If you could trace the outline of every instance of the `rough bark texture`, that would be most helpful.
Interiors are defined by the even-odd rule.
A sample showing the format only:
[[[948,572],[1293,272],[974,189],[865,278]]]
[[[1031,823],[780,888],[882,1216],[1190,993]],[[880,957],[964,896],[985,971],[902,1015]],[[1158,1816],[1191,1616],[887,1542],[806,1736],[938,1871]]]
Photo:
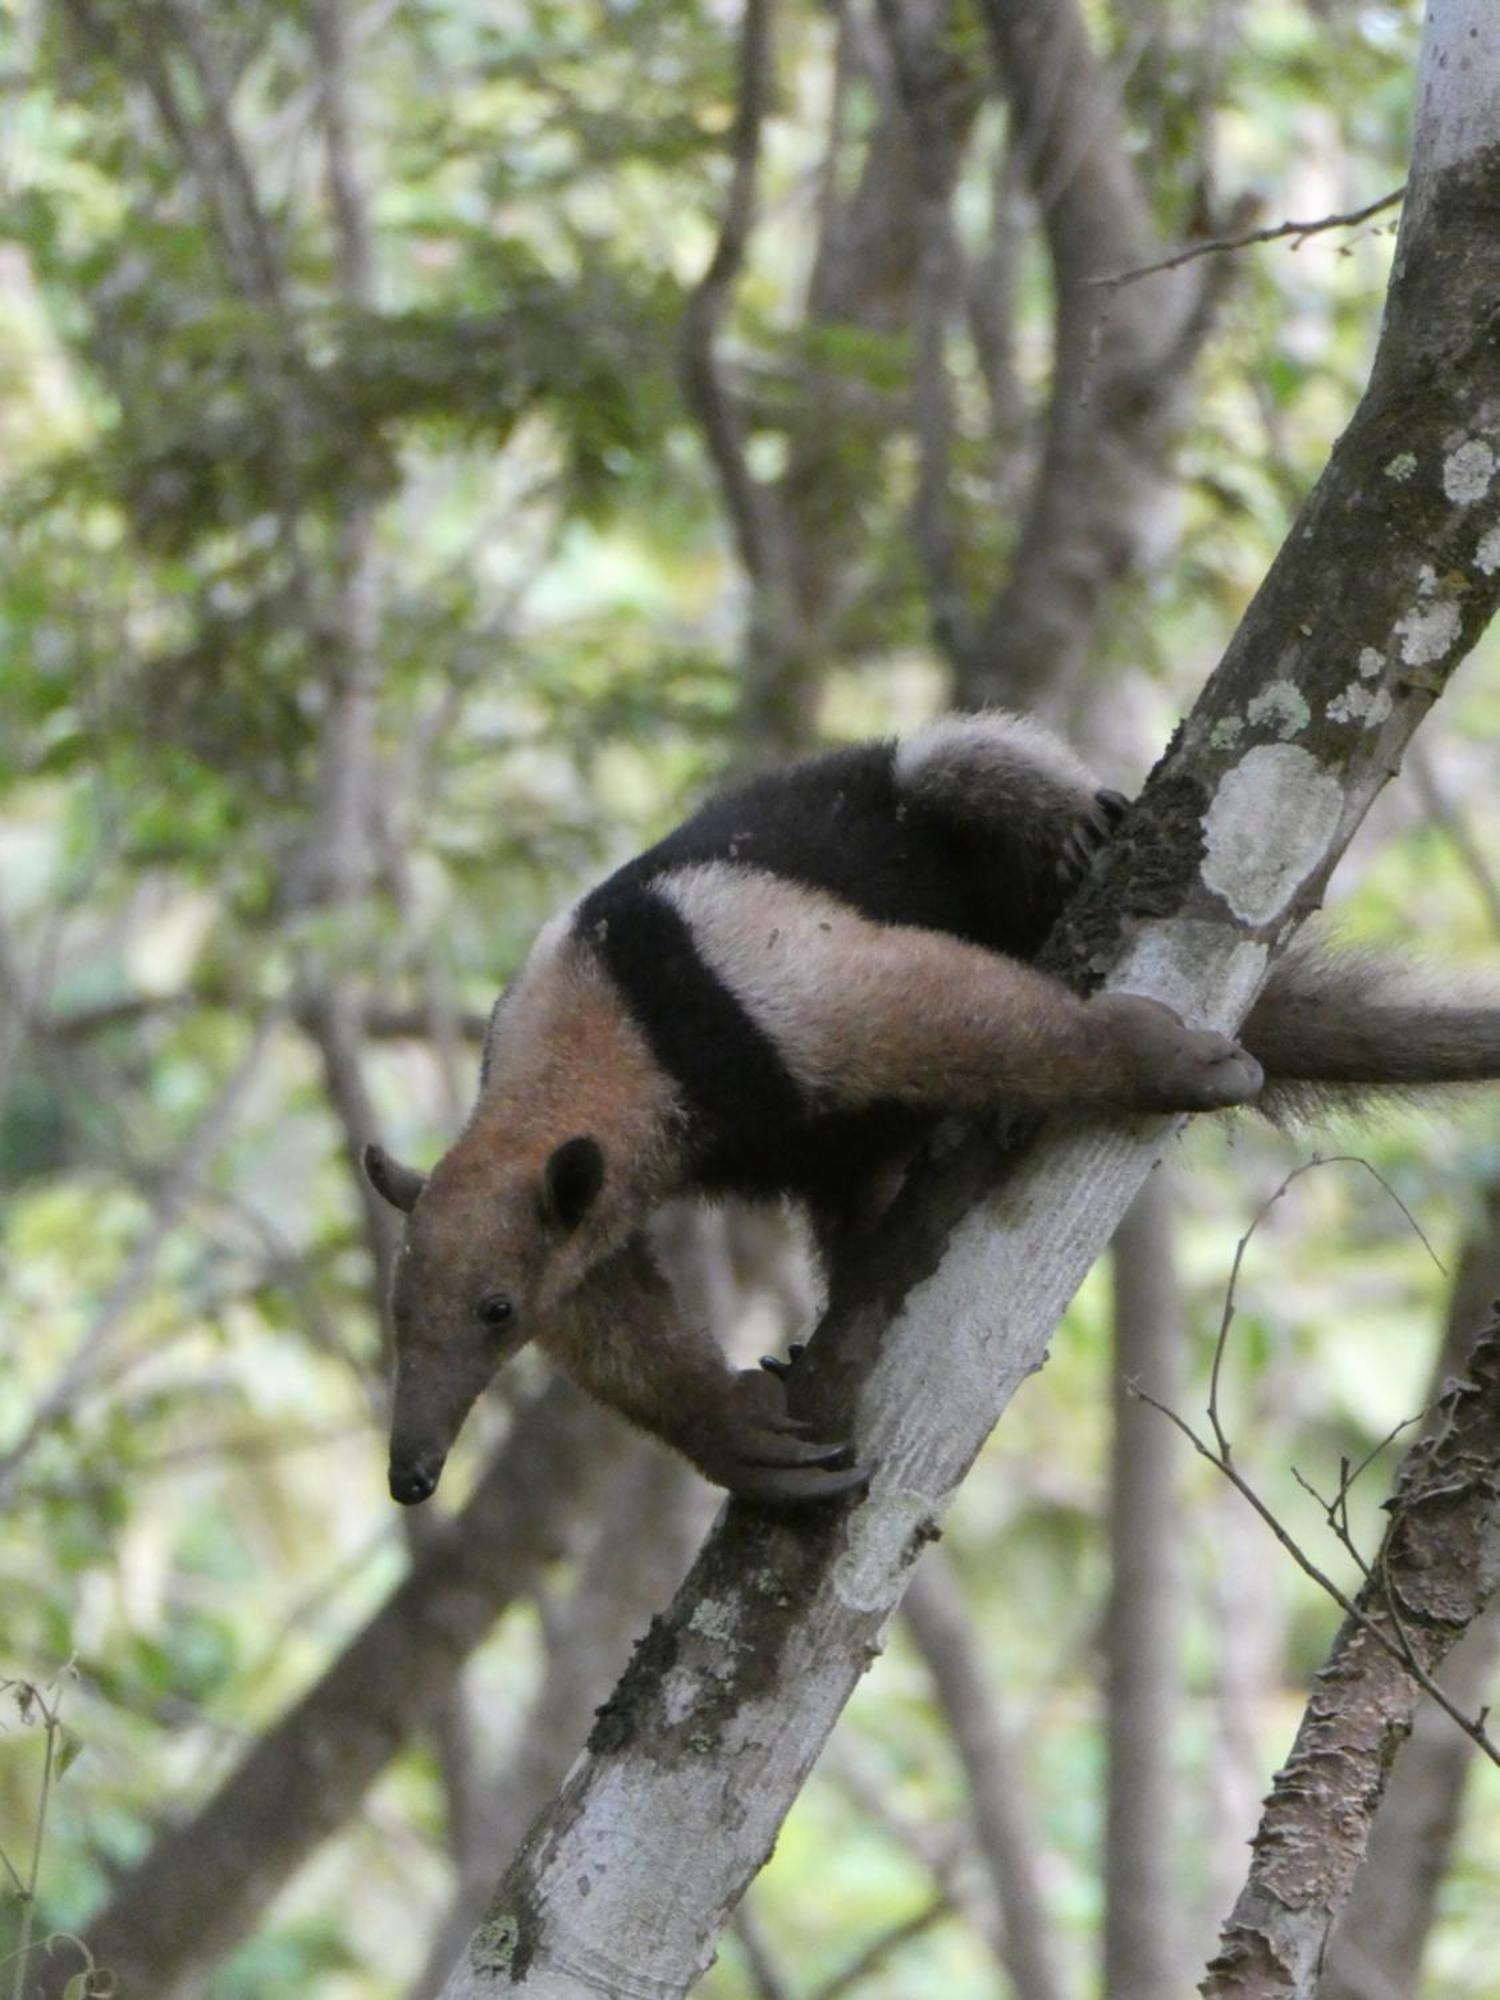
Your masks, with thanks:
[[[355,1810],[365,1791],[400,1748],[438,1715],[468,1657],[509,1601],[532,1586],[542,1565],[566,1545],[573,1523],[596,1506],[618,1431],[559,1380],[517,1410],[514,1431],[464,1507],[432,1535],[420,1561],[313,1687],[252,1748],[246,1759],[195,1815],[159,1838],[142,1863],[120,1880],[107,1906],[83,1928],[96,1962],[114,1974],[122,2000],[166,2000],[240,1940],[299,1864]],[[39,1962],[29,1988],[45,2000],[56,2000],[76,1967],[62,1952]]]
[[[1116,1235],[1112,1250],[1114,1303],[1113,1434],[1109,1524],[1112,1584],[1105,1636],[1107,1775],[1103,1979],[1110,2000],[1160,2000],[1183,1985],[1180,1865],[1174,1756],[1180,1725],[1178,1654],[1182,1626],[1181,1515],[1177,1486],[1182,1454],[1178,1433],[1131,1391],[1134,1383],[1171,1409],[1180,1406],[1188,1347],[1175,1261],[1174,1208],[1169,1171],[1163,1164],[1142,1189]]]
[[[1500,1322],[1483,1331],[1470,1355],[1467,1374],[1444,1399],[1437,1428],[1407,1455],[1392,1498],[1392,1520],[1356,1607],[1366,1622],[1347,1620],[1319,1677],[1289,1758],[1277,1778],[1253,1846],[1252,1870],[1199,1991],[1213,2000],[1279,2000],[1316,1994],[1329,1929],[1354,1880],[1395,1753],[1409,1732],[1419,1688],[1402,1661],[1375,1633],[1406,1642],[1424,1672],[1434,1675],[1500,1585],[1500,1328]]]
[[[1421,1698],[1413,1718],[1411,1737],[1398,1753],[1370,1837],[1368,1849],[1330,1944],[1318,2000],[1387,2000],[1416,1991],[1423,1956],[1460,1821],[1466,1782],[1474,1761],[1475,1745],[1429,1697]],[[1500,1189],[1491,1190],[1487,1226],[1468,1243],[1458,1271],[1432,1389],[1435,1401],[1446,1382],[1462,1372],[1470,1330],[1500,1295]],[[1445,1664],[1442,1687],[1464,1712],[1474,1714],[1489,1703],[1500,1659],[1500,1609],[1494,1605],[1467,1630]]]
[[[1461,1817],[1465,1783],[1474,1761],[1474,1744],[1430,1698],[1423,1697],[1412,1720],[1410,1737],[1398,1750],[1365,1857],[1332,1938],[1318,1992],[1319,2000],[1404,2000],[1418,1992],[1422,1961]],[[1443,1689],[1466,1713],[1475,1714],[1490,1700],[1500,1648],[1500,1612],[1493,1603],[1449,1653],[1442,1672]]]
[[[445,1993],[460,2000],[524,1987],[529,1998],[684,1994],[712,1957],[714,1938],[756,1869],[897,1604],[910,1567],[1016,1386],[1040,1364],[1057,1318],[1124,1212],[1161,1145],[1163,1123],[1055,1128],[1021,1151],[997,1192],[994,1145],[977,1137],[918,1175],[858,1272],[843,1273],[814,1347],[794,1376],[794,1402],[824,1423],[851,1429],[875,1473],[867,1500],[785,1519],[743,1505],[728,1508],[672,1607],[652,1628],[561,1793],[530,1834]],[[1500,354],[1491,332],[1500,295],[1500,190],[1488,152],[1452,159],[1425,145],[1371,388],[1219,669],[1107,856],[1049,945],[1049,964],[1083,986],[1110,980],[1158,995],[1196,1019],[1232,1027],[1249,1007],[1273,951],[1309,907],[1418,721],[1492,613],[1500,587],[1489,487],[1500,437]]]

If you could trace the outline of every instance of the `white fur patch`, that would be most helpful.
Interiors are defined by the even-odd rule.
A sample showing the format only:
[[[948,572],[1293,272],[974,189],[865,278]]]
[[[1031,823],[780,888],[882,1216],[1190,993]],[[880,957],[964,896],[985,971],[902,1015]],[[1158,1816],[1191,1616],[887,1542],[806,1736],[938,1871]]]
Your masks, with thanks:
[[[858,970],[848,959],[852,935],[875,928],[833,898],[739,863],[708,862],[670,873],[652,884],[691,927],[695,945],[709,968],[774,1044],[799,1084],[816,1089],[828,1082],[828,1062],[820,1050],[829,1020],[841,1012],[836,1002]]]
[[[1093,773],[1069,746],[1035,719],[995,709],[972,715],[951,715],[939,719],[897,742],[894,773],[900,790],[917,789],[924,774],[940,766],[981,768],[989,763],[999,775],[1028,765],[1068,791],[1077,791],[1091,797],[1098,783]]]

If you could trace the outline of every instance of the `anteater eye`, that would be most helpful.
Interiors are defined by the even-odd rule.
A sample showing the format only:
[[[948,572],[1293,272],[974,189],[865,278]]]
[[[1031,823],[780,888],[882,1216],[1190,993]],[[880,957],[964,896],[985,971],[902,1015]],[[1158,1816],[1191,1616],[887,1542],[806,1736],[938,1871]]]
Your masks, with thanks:
[[[512,1302],[506,1294],[496,1292],[486,1295],[480,1299],[475,1309],[476,1316],[482,1325],[491,1329],[500,1327],[511,1318],[514,1310]]]

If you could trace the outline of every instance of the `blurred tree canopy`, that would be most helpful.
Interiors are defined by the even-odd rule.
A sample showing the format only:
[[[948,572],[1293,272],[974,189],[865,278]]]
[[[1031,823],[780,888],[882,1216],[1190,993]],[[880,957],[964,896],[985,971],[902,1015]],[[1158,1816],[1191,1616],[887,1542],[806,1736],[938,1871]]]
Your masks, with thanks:
[[[465,1112],[478,1025],[541,920],[728,767],[913,721],[950,699],[1034,697],[1130,789],[1219,650],[1363,385],[1389,258],[1390,217],[1189,265],[1169,387],[1122,461],[1133,506],[1078,597],[1047,681],[1006,685],[1005,618],[1025,616],[1075,298],[1049,233],[1070,176],[1038,189],[1025,123],[968,5],[782,4],[769,24],[752,214],[732,241],[736,173],[748,172],[739,10],[674,1],[13,0],[0,21],[0,1023],[0,1671],[41,1683],[72,1662],[63,1711],[82,1748],[50,1800],[38,1932],[74,1928],[340,1651],[420,1551],[384,1499],[380,1236],[349,1163],[370,1128],[425,1161]],[[1206,235],[1363,208],[1403,177],[1416,0],[1100,0],[1085,11],[1150,255]],[[951,1546],[1018,1735],[1042,1893],[1071,1991],[1085,1991],[1100,1920],[1096,1629],[1106,1588],[1108,1299],[1097,1280],[964,1495]],[[1252,1253],[1233,1346],[1235,1423],[1292,1515],[1292,1474],[1357,1458],[1420,1403],[1446,1286],[1369,1177],[1328,1171],[1301,1182]],[[755,1895],[756,1922],[811,1994],[930,1898],[932,1849],[962,1809],[960,1770],[918,1654],[899,1643],[868,1682]],[[1194,1943],[1221,1913],[1254,1802],[1326,1643],[1330,1615],[1198,1470],[1186,1472],[1182,1865]],[[451,1732],[407,1742],[364,1803],[196,1991],[224,2000],[410,1994],[465,1853]],[[1349,870],[1348,925],[1463,959],[1495,950],[1494,647],[1470,662],[1411,778],[1375,814]],[[511,1751],[588,1549],[565,1536],[454,1696],[459,1766],[489,1782]],[[1493,1103],[1388,1122],[1360,1145],[1442,1248],[1479,1229],[1500,1165]],[[1195,1131],[1179,1243],[1198,1366],[1234,1239],[1300,1151],[1277,1134]],[[1428,1978],[1450,2000],[1493,1992],[1500,1797],[1489,1771],[1447,1888]],[[951,1882],[939,1914],[870,1965],[861,1994],[996,1992],[995,1955]],[[0,1849],[31,1840],[42,1740],[8,1711],[0,1738]],[[771,1991],[748,1927],[702,1987],[722,2000]],[[507,1435],[503,1396],[466,1441],[455,1497]],[[778,1330],[757,1278],[754,1326]]]

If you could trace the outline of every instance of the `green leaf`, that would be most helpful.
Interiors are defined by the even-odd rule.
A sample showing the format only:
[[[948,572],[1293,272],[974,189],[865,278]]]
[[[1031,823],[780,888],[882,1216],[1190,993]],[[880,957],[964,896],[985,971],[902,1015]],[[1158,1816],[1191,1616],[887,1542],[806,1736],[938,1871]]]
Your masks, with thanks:
[[[72,1767],[86,1747],[85,1742],[66,1726],[61,1724],[58,1733],[58,1741],[55,1757],[54,1770],[56,1778],[60,1781]]]

